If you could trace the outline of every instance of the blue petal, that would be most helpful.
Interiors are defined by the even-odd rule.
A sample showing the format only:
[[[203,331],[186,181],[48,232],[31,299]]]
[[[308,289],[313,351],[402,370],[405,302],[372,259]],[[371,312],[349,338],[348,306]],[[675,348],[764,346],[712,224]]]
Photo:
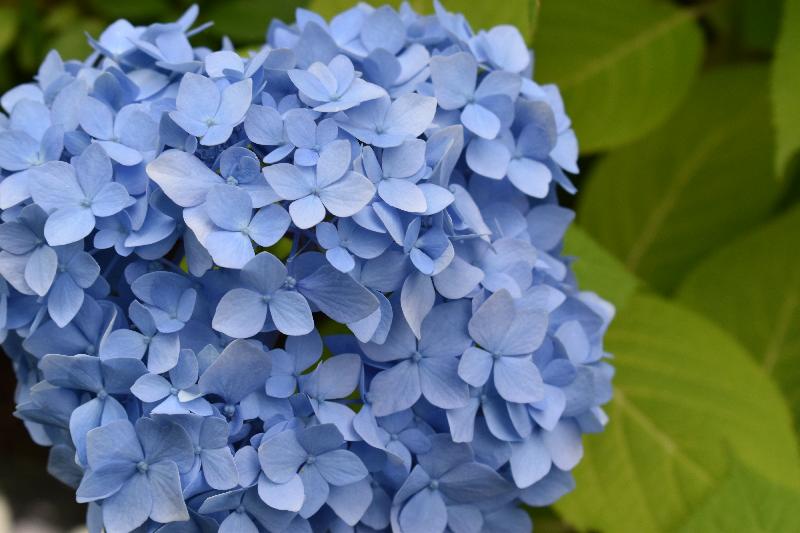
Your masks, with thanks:
[[[419,338],[421,334],[421,323],[433,307],[435,296],[435,291],[430,277],[419,273],[415,273],[408,276],[402,287],[401,298],[402,310],[406,320],[414,333]]]
[[[131,393],[144,402],[156,402],[164,398],[170,394],[171,385],[166,379],[159,375],[153,374],[145,374],[138,379],[131,389]]]
[[[326,211],[325,206],[318,196],[314,195],[310,195],[292,202],[289,207],[289,212],[294,223],[301,229],[307,229],[313,227],[324,220]]]
[[[419,366],[420,386],[422,393],[430,403],[443,409],[452,409],[465,406],[469,399],[469,388],[458,376],[458,360],[450,357],[429,357],[423,359]]]
[[[165,462],[151,465],[147,472],[148,483],[152,498],[152,507],[150,513],[150,518],[155,521],[163,523],[189,521],[189,514],[183,497],[178,469],[174,463]]]
[[[519,443],[515,442],[511,442],[512,452],[510,463],[512,476],[515,483],[519,488],[524,488],[529,486],[543,478],[550,470],[552,464],[550,454],[547,448],[538,434],[534,433],[525,440]]]
[[[441,496],[438,492],[425,488],[412,497],[400,512],[399,523],[403,533],[441,533],[445,530],[447,523],[447,512],[445,504]]]
[[[247,289],[233,289],[224,295],[218,304],[213,319],[212,328],[234,338],[246,338],[254,336],[259,333],[264,326],[267,316],[268,306],[260,294]]]
[[[540,373],[530,357],[525,356],[521,357],[501,357],[494,364],[494,383],[500,395],[508,401],[516,403],[529,403],[541,400],[544,396],[544,388]]]
[[[467,463],[458,466],[447,472],[440,479],[440,489],[451,500],[460,503],[477,503],[493,499],[506,494],[510,494],[512,489],[511,485],[493,469],[486,465],[477,463]]]
[[[33,251],[30,255],[25,268],[25,280],[28,285],[34,292],[40,296],[45,296],[53,283],[58,269],[58,258],[55,251],[51,247],[45,246],[41,246]]]
[[[350,217],[362,209],[375,196],[375,187],[366,177],[355,172],[347,172],[344,177],[322,189],[319,193],[319,198],[330,213],[338,217]]]
[[[182,207],[191,207],[201,204],[204,200],[209,189],[213,186],[222,183],[222,179],[195,156],[179,150],[167,150],[152,162],[147,165],[147,174],[164,192],[172,201]]]
[[[238,478],[233,456],[230,450],[226,445],[224,448],[202,450],[201,455],[203,474],[210,487],[217,490],[228,490],[237,486]]]
[[[286,511],[296,512],[301,509],[305,500],[304,487],[300,477],[296,473],[287,482],[281,483],[276,483],[272,481],[265,475],[260,476],[258,482],[258,493],[263,502],[275,509]]]
[[[372,405],[373,411],[376,416],[384,416],[404,410],[414,405],[421,395],[420,373],[415,364],[407,359],[386,370],[381,371],[372,380],[370,385],[369,400]]]
[[[275,293],[269,303],[269,309],[270,315],[275,324],[276,328],[283,333],[289,335],[305,335],[312,331],[314,327],[314,323],[310,308],[306,299],[304,296],[294,291],[283,290]]]
[[[370,291],[362,286],[349,276],[340,272],[329,266],[325,265],[317,269],[314,273],[298,282],[298,288],[303,295],[329,317],[341,323],[347,323],[362,319],[370,314],[378,308],[378,301]]]
[[[352,527],[358,523],[372,503],[373,497],[373,490],[368,480],[364,479],[352,484],[344,486],[332,486],[326,503],[336,514],[340,518],[347,524]]]
[[[332,485],[339,486],[349,485],[358,481],[366,477],[368,473],[366,468],[358,457],[353,453],[347,450],[340,449],[331,451],[320,455],[316,460],[315,465],[324,479]]]
[[[283,237],[287,230],[291,220],[289,214],[280,205],[269,205],[259,210],[252,219],[248,227],[249,236],[259,245],[263,247],[271,246],[277,242]]]
[[[465,127],[480,137],[491,140],[496,138],[500,131],[502,125],[500,119],[490,110],[486,107],[478,103],[471,103],[466,105],[461,115],[461,120]]]
[[[471,54],[460,52],[447,56],[436,56],[431,59],[430,71],[435,93],[439,106],[446,110],[459,109],[467,104],[475,89],[477,77],[477,63]]]
[[[285,483],[291,480],[297,473],[298,468],[304,463],[307,458],[308,454],[300,445],[293,431],[284,431],[276,435],[265,439],[259,448],[258,453],[261,466],[265,474],[275,483]]]
[[[216,394],[230,404],[236,404],[247,395],[263,386],[269,374],[270,368],[269,356],[264,352],[258,344],[251,341],[237,340],[230,343],[200,378],[199,383],[201,390],[207,393]]]
[[[248,137],[253,143],[266,146],[277,146],[283,144],[284,134],[284,125],[282,117],[274,108],[258,105],[254,105],[250,109],[244,122],[244,128]]]
[[[132,531],[142,525],[149,518],[153,504],[153,496],[146,474],[136,473],[117,493],[103,501],[102,512],[104,525],[110,531]]]

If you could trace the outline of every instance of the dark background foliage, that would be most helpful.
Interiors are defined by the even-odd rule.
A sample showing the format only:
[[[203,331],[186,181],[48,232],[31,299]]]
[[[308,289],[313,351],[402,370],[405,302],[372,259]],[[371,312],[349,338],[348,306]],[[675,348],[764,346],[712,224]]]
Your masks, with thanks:
[[[606,341],[618,370],[608,432],[588,439],[585,460],[577,471],[578,489],[553,509],[534,511],[537,532],[599,531],[606,533],[800,531],[800,466],[795,429],[800,418],[800,187],[794,156],[800,147],[800,0],[449,0],[446,8],[465,12],[476,29],[503,23],[516,23],[536,50],[535,79],[560,84],[581,145],[580,194],[562,201],[578,210],[577,226],[568,234],[567,251],[581,258],[575,265],[582,285],[613,301],[619,313]],[[84,31],[96,36],[117,17],[141,24],[175,19],[190,2],[82,0],[0,2],[0,93],[31,78],[48,49],[57,48],[64,58],[84,58],[89,52]],[[46,475],[46,451],[31,444],[21,422],[12,418],[14,381],[10,364],[0,357],[0,490],[11,502],[16,519],[34,517],[66,529],[82,522],[83,512],[71,492]],[[217,48],[225,34],[243,49],[262,41],[270,18],[292,20],[295,7],[309,7],[330,16],[352,5],[353,0],[200,0],[201,20],[216,23],[193,42]],[[412,0],[414,7],[429,13],[430,0]]]

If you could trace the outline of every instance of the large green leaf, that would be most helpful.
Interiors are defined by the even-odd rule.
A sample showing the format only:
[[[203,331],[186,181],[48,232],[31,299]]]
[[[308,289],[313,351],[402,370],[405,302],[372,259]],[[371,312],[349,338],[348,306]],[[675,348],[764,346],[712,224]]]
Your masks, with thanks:
[[[614,399],[607,410],[611,420],[604,434],[587,437],[585,458],[576,470],[577,490],[556,505],[562,515],[580,528],[617,533],[661,533],[679,527],[708,496],[724,484],[733,459],[779,486],[796,487],[800,484],[800,464],[789,412],[779,391],[739,344],[704,317],[653,296],[635,295],[614,319],[604,344],[613,355],[616,370]],[[726,511],[732,513],[747,512],[744,506]]]
[[[779,175],[783,175],[792,159],[800,147],[800,98],[797,93],[800,86],[800,0],[786,0],[782,17],[782,26],[773,64],[772,87],[773,117],[777,132],[777,147],[775,159]]]
[[[564,248],[564,254],[576,258],[572,266],[581,289],[594,291],[615,305],[619,311],[634,293],[639,282],[622,264],[618,259],[604,249],[581,228],[574,225],[566,233]]]
[[[740,66],[710,72],[702,78],[685,104],[665,125],[637,143],[614,152],[599,162],[580,197],[578,220],[598,241],[622,260],[630,270],[661,291],[670,292],[694,264],[711,250],[724,244],[765,217],[779,194],[780,186],[771,176],[772,135],[770,126],[766,90],[766,69],[756,66]]]
[[[800,207],[740,239],[709,257],[688,276],[679,293],[681,299],[691,307],[713,319],[735,336],[748,348],[763,368],[777,379],[792,405],[797,426],[800,427]]]
[[[737,463],[716,491],[692,515],[688,522],[677,531],[681,533],[729,533],[733,532],[762,533],[795,532],[800,531],[800,495],[796,491],[779,486],[748,470]]]
[[[661,0],[557,0],[543,3],[539,18],[535,43],[536,55],[536,79],[543,82],[556,82],[561,88],[583,152],[594,152],[628,143],[640,137],[667,119],[687,94],[702,59],[703,44],[693,11],[675,7]]]
[[[18,19],[16,10],[9,7],[0,6],[0,53],[3,53],[13,42],[17,32]]]
[[[307,4],[305,0],[274,1],[260,0],[229,0],[231,1],[213,3],[203,15],[203,20],[209,20],[214,21],[214,25],[209,31],[216,35],[225,35],[231,37],[239,47],[257,43],[263,43],[267,29],[272,19],[280,19],[287,23],[294,22],[296,8]]]
[[[771,50],[774,46],[779,27],[783,0],[734,0],[731,7],[733,12],[735,27],[739,32],[742,43],[748,47],[760,50]]]

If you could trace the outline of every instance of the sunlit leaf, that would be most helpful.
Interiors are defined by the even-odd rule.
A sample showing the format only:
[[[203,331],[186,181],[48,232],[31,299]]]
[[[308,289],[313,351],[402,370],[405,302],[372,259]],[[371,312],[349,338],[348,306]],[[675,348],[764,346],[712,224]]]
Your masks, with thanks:
[[[209,31],[215,35],[225,35],[234,40],[237,45],[246,45],[264,42],[267,29],[272,19],[279,19],[288,23],[294,21],[295,8],[307,4],[303,0],[280,1],[233,0],[211,4],[203,13],[203,20],[214,21],[214,25]]]
[[[709,257],[688,276],[679,293],[680,299],[688,305],[719,323],[747,347],[762,367],[776,378],[793,407],[796,423],[800,428],[800,207],[747,235]]]
[[[698,508],[694,511],[687,523],[677,530],[677,533],[729,533],[735,531],[745,531],[749,533],[767,533],[800,531],[800,493],[772,483],[734,462],[734,466],[715,492]]]
[[[766,68],[739,66],[710,72],[702,78],[687,101],[669,122],[637,143],[612,153],[599,162],[580,196],[578,214],[579,223],[605,247],[619,257],[629,269],[661,291],[670,292],[694,264],[713,249],[721,246],[766,217],[780,192],[780,186],[771,176],[772,139],[766,90]]]
[[[14,40],[17,33],[17,27],[18,21],[17,12],[13,9],[9,7],[0,7],[0,53],[5,52],[10,47]]]
[[[566,234],[564,253],[577,258],[572,266],[581,289],[595,292],[615,305],[618,310],[622,308],[635,291],[639,282],[616,257],[604,249],[581,228],[573,225]]]
[[[800,0],[786,0],[782,17],[782,27],[776,50],[772,74],[772,90],[773,117],[777,132],[775,160],[779,176],[784,174],[793,157],[800,148],[800,98],[798,98],[798,87],[800,87]]]
[[[683,524],[708,497],[727,483],[726,478],[734,459],[774,484],[795,488],[800,485],[800,464],[795,436],[791,429],[789,411],[779,391],[743,348],[723,331],[703,317],[653,296],[635,295],[615,318],[604,344],[613,355],[616,370],[614,398],[607,411],[611,419],[605,433],[588,437],[584,460],[576,469],[577,489],[556,505],[560,513],[579,528],[618,533],[663,533]],[[742,498],[754,497],[759,486],[745,487]],[[750,512],[744,505],[725,511],[733,514]]]
[[[561,88],[583,152],[593,152],[618,146],[637,139],[667,119],[687,94],[701,62],[703,46],[694,11],[675,7],[660,0],[558,0],[543,3],[535,42],[536,60],[536,79],[543,82],[555,82]]]

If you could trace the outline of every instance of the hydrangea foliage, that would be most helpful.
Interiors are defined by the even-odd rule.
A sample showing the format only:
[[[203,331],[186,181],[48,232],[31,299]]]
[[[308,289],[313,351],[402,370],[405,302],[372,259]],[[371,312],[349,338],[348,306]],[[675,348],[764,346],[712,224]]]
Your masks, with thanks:
[[[52,51],[33,82],[13,88],[0,99],[0,332],[18,377],[17,412],[37,444],[51,447],[50,472],[87,503],[90,531],[229,532],[529,532],[532,526],[521,504],[547,506],[574,487],[571,471],[582,458],[581,434],[603,430],[612,372],[601,343],[614,309],[595,294],[580,292],[560,244],[574,213],[558,205],[557,190],[575,192],[566,172],[577,172],[577,143],[556,88],[532,81],[533,58],[518,30],[509,25],[478,32],[437,3],[435,15],[358,5],[329,21],[302,9],[293,25],[272,21],[263,47],[241,57],[226,39],[220,52],[192,46],[197,9],[193,7],[177,22],[140,27],[119,20],[90,42],[95,51],[86,61],[65,61]]]

